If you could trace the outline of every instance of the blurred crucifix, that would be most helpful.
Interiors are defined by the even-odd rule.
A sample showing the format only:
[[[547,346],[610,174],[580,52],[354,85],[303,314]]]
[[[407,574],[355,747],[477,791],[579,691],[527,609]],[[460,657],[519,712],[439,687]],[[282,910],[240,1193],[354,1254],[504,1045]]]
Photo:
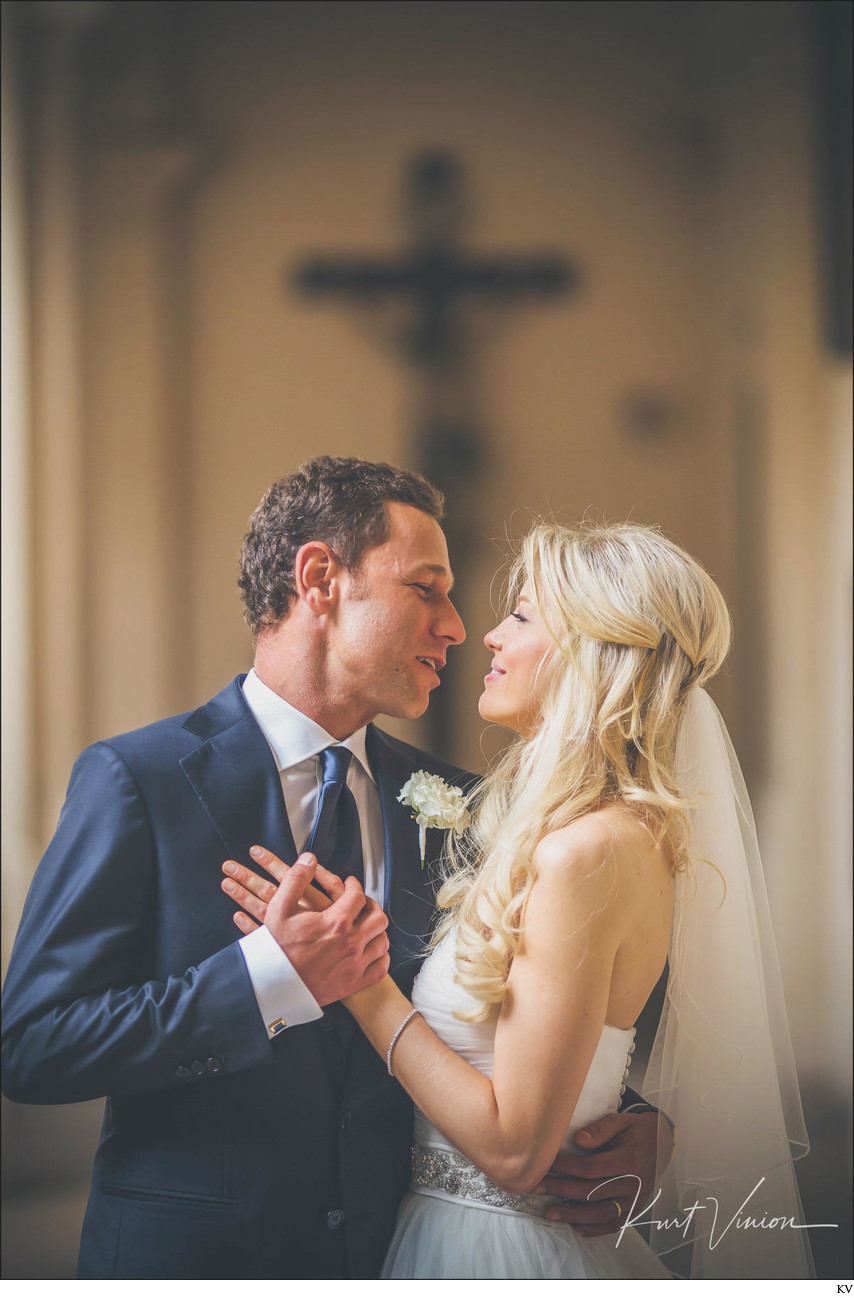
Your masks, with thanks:
[[[463,222],[462,166],[454,156],[441,150],[416,154],[408,168],[405,183],[405,203],[411,243],[399,256],[385,257],[328,255],[308,257],[296,270],[295,283],[300,292],[315,298],[332,298],[360,307],[361,318],[376,331],[385,347],[410,368],[415,382],[413,429],[415,466],[445,494],[447,511],[444,525],[457,582],[454,601],[465,611],[467,578],[476,542],[475,501],[487,469],[484,439],[473,416],[472,306],[494,307],[555,298],[575,284],[576,273],[567,261],[554,255],[476,257],[466,253],[460,241]],[[455,708],[454,661],[452,654],[441,688],[434,693],[428,714],[428,748],[449,757]]]

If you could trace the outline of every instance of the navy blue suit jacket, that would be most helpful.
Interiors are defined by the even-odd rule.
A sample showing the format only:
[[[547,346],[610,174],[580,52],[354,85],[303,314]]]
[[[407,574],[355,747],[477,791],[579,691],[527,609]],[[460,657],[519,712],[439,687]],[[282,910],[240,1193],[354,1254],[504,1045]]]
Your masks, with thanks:
[[[242,695],[239,678],[199,710],[93,745],[76,762],[58,828],[31,886],[4,989],[3,1041],[4,1092],[17,1102],[54,1104],[108,1096],[81,1244],[79,1278],[371,1278],[380,1266],[406,1182],[412,1116],[410,1102],[341,1005],[329,1006],[320,1021],[287,1029],[270,1042],[260,1016],[232,922],[233,904],[221,891],[221,864],[228,856],[251,865],[247,847],[259,841],[288,862],[296,857],[275,760]],[[428,831],[428,865],[420,866],[416,824],[395,798],[406,779],[421,767],[463,785],[473,777],[371,727],[366,740],[381,799],[385,836],[385,894],[393,975],[405,992],[410,990],[432,916],[440,832]]]

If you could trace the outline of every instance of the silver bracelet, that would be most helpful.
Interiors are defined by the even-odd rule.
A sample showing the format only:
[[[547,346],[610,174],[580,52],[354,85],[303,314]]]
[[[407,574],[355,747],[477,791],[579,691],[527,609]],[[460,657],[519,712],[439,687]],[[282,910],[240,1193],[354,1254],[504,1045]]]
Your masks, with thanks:
[[[394,1033],[388,1047],[386,1059],[388,1075],[394,1077],[391,1064],[393,1049],[402,1033],[411,1020],[418,1012],[414,1007],[402,1021]]]

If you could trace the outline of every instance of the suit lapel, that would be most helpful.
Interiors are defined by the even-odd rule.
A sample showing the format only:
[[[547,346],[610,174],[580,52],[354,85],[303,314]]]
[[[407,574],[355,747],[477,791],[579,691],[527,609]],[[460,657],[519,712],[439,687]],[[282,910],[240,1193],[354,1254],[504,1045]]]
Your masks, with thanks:
[[[221,841],[227,855],[257,870],[248,855],[248,847],[259,842],[290,865],[297,854],[285,807],[280,778],[272,752],[243,698],[239,677],[185,721],[185,725],[202,743],[179,762]],[[379,791],[384,831],[385,880],[383,905],[389,917],[391,968],[399,983],[408,991],[424,952],[424,941],[433,919],[438,860],[444,839],[442,831],[428,830],[425,866],[421,867],[418,844],[418,829],[408,810],[396,800],[400,790],[412,773],[411,758],[402,754],[373,726],[368,727],[367,752]]]
[[[180,764],[221,840],[228,855],[257,869],[248,856],[248,847],[259,842],[290,865],[297,855],[285,807],[280,778],[272,752],[243,698],[238,677],[226,689],[188,718],[184,726],[204,742],[181,760]]]
[[[391,971],[403,989],[408,991],[424,952],[424,941],[432,922],[435,900],[436,867],[444,836],[441,831],[428,831],[425,866],[421,867],[418,843],[418,828],[408,809],[396,801],[400,790],[412,774],[411,761],[399,754],[373,726],[368,726],[367,751],[379,790],[384,829],[385,879],[383,906],[389,917],[389,936],[391,959]]]

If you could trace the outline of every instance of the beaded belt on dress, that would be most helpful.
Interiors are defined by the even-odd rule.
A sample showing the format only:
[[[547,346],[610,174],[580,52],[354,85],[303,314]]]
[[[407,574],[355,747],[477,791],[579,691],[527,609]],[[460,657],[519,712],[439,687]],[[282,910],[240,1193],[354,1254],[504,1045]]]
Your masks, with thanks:
[[[530,1193],[522,1195],[514,1195],[502,1190],[471,1162],[458,1152],[417,1145],[412,1148],[411,1183],[412,1190],[437,1190],[449,1195],[494,1207],[544,1218],[547,1207],[559,1200],[554,1197]]]

